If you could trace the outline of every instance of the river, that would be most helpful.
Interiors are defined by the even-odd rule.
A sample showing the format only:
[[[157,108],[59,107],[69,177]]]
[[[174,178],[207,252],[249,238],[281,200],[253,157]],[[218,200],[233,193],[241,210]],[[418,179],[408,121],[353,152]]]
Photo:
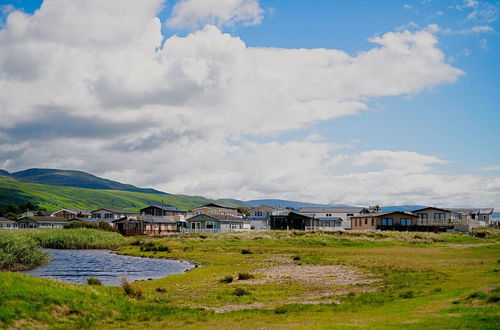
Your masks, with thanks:
[[[86,284],[89,277],[99,278],[103,285],[112,286],[117,286],[121,284],[121,278],[124,277],[130,282],[138,280],[158,279],[169,275],[182,273],[195,267],[193,264],[183,261],[163,259],[147,258],[119,255],[115,254],[108,250],[70,250],[44,249],[53,257],[50,263],[32,270],[23,272],[36,277],[49,278],[81,284]]]

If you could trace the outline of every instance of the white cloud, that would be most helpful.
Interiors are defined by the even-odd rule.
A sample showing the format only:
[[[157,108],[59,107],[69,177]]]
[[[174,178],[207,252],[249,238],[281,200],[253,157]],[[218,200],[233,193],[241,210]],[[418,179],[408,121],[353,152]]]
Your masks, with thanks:
[[[168,26],[172,28],[183,29],[196,29],[204,26],[208,24],[215,25],[219,27],[228,26],[232,26],[238,23],[245,25],[255,25],[260,24],[263,18],[263,10],[260,6],[258,0],[182,0],[175,5],[173,9],[173,15],[167,22]]]
[[[489,166],[481,168],[482,171],[500,171],[500,165],[491,165],[493,166]]]
[[[490,26],[482,25],[484,26],[476,26],[466,29],[456,30],[448,29],[450,28],[443,30],[444,35],[445,34],[458,34],[465,35],[472,34],[476,34],[488,32],[494,32],[494,29]]]
[[[482,177],[435,175],[435,166],[445,165],[445,161],[433,156],[404,151],[373,150],[355,154],[346,152],[343,146],[323,139],[315,133],[302,141],[274,142],[273,137],[283,132],[310,127],[316,123],[362,112],[368,108],[367,102],[374,97],[413,94],[439,85],[456,81],[463,72],[447,63],[431,30],[389,32],[370,39],[374,46],[353,56],[339,49],[289,49],[248,47],[241,39],[222,32],[212,24],[185,37],[173,36],[159,49],[162,40],[160,24],[155,16],[162,1],[47,1],[32,17],[16,11],[9,15],[4,29],[0,31],[0,166],[10,170],[32,167],[73,168],[144,186],[152,186],[172,192],[236,198],[275,197],[362,204],[375,200],[380,203],[399,202],[425,203],[449,197],[450,204],[488,203],[498,199],[499,184]],[[471,185],[488,186],[478,193],[471,193]],[[218,21],[222,26],[232,19]]]

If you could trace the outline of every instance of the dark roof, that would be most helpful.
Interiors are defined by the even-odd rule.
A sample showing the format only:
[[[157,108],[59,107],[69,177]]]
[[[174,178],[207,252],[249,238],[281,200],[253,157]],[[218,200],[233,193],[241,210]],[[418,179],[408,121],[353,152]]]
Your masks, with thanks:
[[[467,215],[472,214],[492,214],[494,210],[494,208],[448,208],[446,209],[451,211]]]
[[[19,222],[24,219],[29,219],[36,222],[41,222],[56,223],[60,223],[65,222],[63,223],[69,222],[69,220],[63,217],[40,216],[39,216],[31,216],[27,217],[23,217],[17,220]]]
[[[108,211],[112,213],[123,214],[136,214],[138,213],[133,211],[127,210],[114,209],[106,208],[100,208],[90,212],[92,213],[96,213],[98,211],[103,210]]]
[[[418,212],[423,211],[428,209],[432,209],[444,212],[455,212],[448,209],[444,209],[435,207],[425,207],[423,208],[422,208],[415,210],[411,211],[414,212]]]
[[[193,209],[197,209],[203,207],[212,207],[223,208],[237,210],[237,208],[235,207],[225,205],[221,204],[213,203],[209,203],[202,206]]]
[[[172,206],[164,206],[154,205],[150,205],[148,206],[140,209],[141,213],[143,209],[144,210],[148,208],[156,208],[161,209],[165,211],[183,212],[186,212],[184,211]]]
[[[352,218],[359,218],[374,217],[378,218],[378,217],[390,215],[395,214],[402,214],[410,217],[417,218],[417,216],[413,214],[408,212],[398,211],[393,211],[389,212],[382,212],[365,214],[351,217]]]
[[[3,217],[0,217],[0,222],[16,223],[17,222]]]
[[[302,213],[359,213],[365,209],[367,209],[363,207],[302,207],[304,208],[300,208],[299,212]]]
[[[228,215],[210,214],[212,215],[201,214],[199,215],[197,215],[186,220],[187,221],[191,221],[194,219],[201,217],[207,217],[211,218],[215,220],[222,221],[244,222],[248,222],[247,221],[241,218],[236,217]]]
[[[335,221],[342,220],[342,218],[340,217],[320,217],[315,219],[318,219],[316,220],[323,221]]]

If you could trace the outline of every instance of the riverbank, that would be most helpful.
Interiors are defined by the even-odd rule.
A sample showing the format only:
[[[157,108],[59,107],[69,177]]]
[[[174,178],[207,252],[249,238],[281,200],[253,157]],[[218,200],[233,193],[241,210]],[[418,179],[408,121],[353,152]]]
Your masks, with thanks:
[[[128,296],[122,288],[71,285],[10,273],[0,273],[0,295],[5,298],[0,302],[0,325],[15,327],[60,327],[201,328],[330,328],[351,326],[377,328],[399,327],[416,328],[494,328],[500,321],[499,289],[498,276],[500,269],[500,245],[496,232],[483,238],[454,234],[388,233],[350,233],[344,234],[292,232],[256,232],[212,235],[180,235],[151,239],[139,238],[122,247],[118,253],[147,257],[192,260],[205,266],[157,280],[132,283],[131,287],[141,292],[140,297]]]

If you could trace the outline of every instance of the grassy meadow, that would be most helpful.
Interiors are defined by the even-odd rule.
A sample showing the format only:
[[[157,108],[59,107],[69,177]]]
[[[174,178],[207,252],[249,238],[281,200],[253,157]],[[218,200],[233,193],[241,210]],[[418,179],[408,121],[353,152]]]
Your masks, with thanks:
[[[500,239],[499,231],[485,231],[476,236],[453,234],[409,233],[331,233],[290,231],[286,232],[258,232],[205,235],[186,234],[159,238],[136,238],[124,242],[118,253],[148,257],[192,260],[201,266],[186,273],[174,275],[158,280],[136,282],[123,287],[83,286],[30,277],[26,275],[4,272],[0,276],[0,327],[25,328],[172,328],[179,327],[191,329],[208,328],[252,329],[257,328],[289,329],[318,328],[326,329],[364,327],[368,328],[497,329],[500,322]]]

